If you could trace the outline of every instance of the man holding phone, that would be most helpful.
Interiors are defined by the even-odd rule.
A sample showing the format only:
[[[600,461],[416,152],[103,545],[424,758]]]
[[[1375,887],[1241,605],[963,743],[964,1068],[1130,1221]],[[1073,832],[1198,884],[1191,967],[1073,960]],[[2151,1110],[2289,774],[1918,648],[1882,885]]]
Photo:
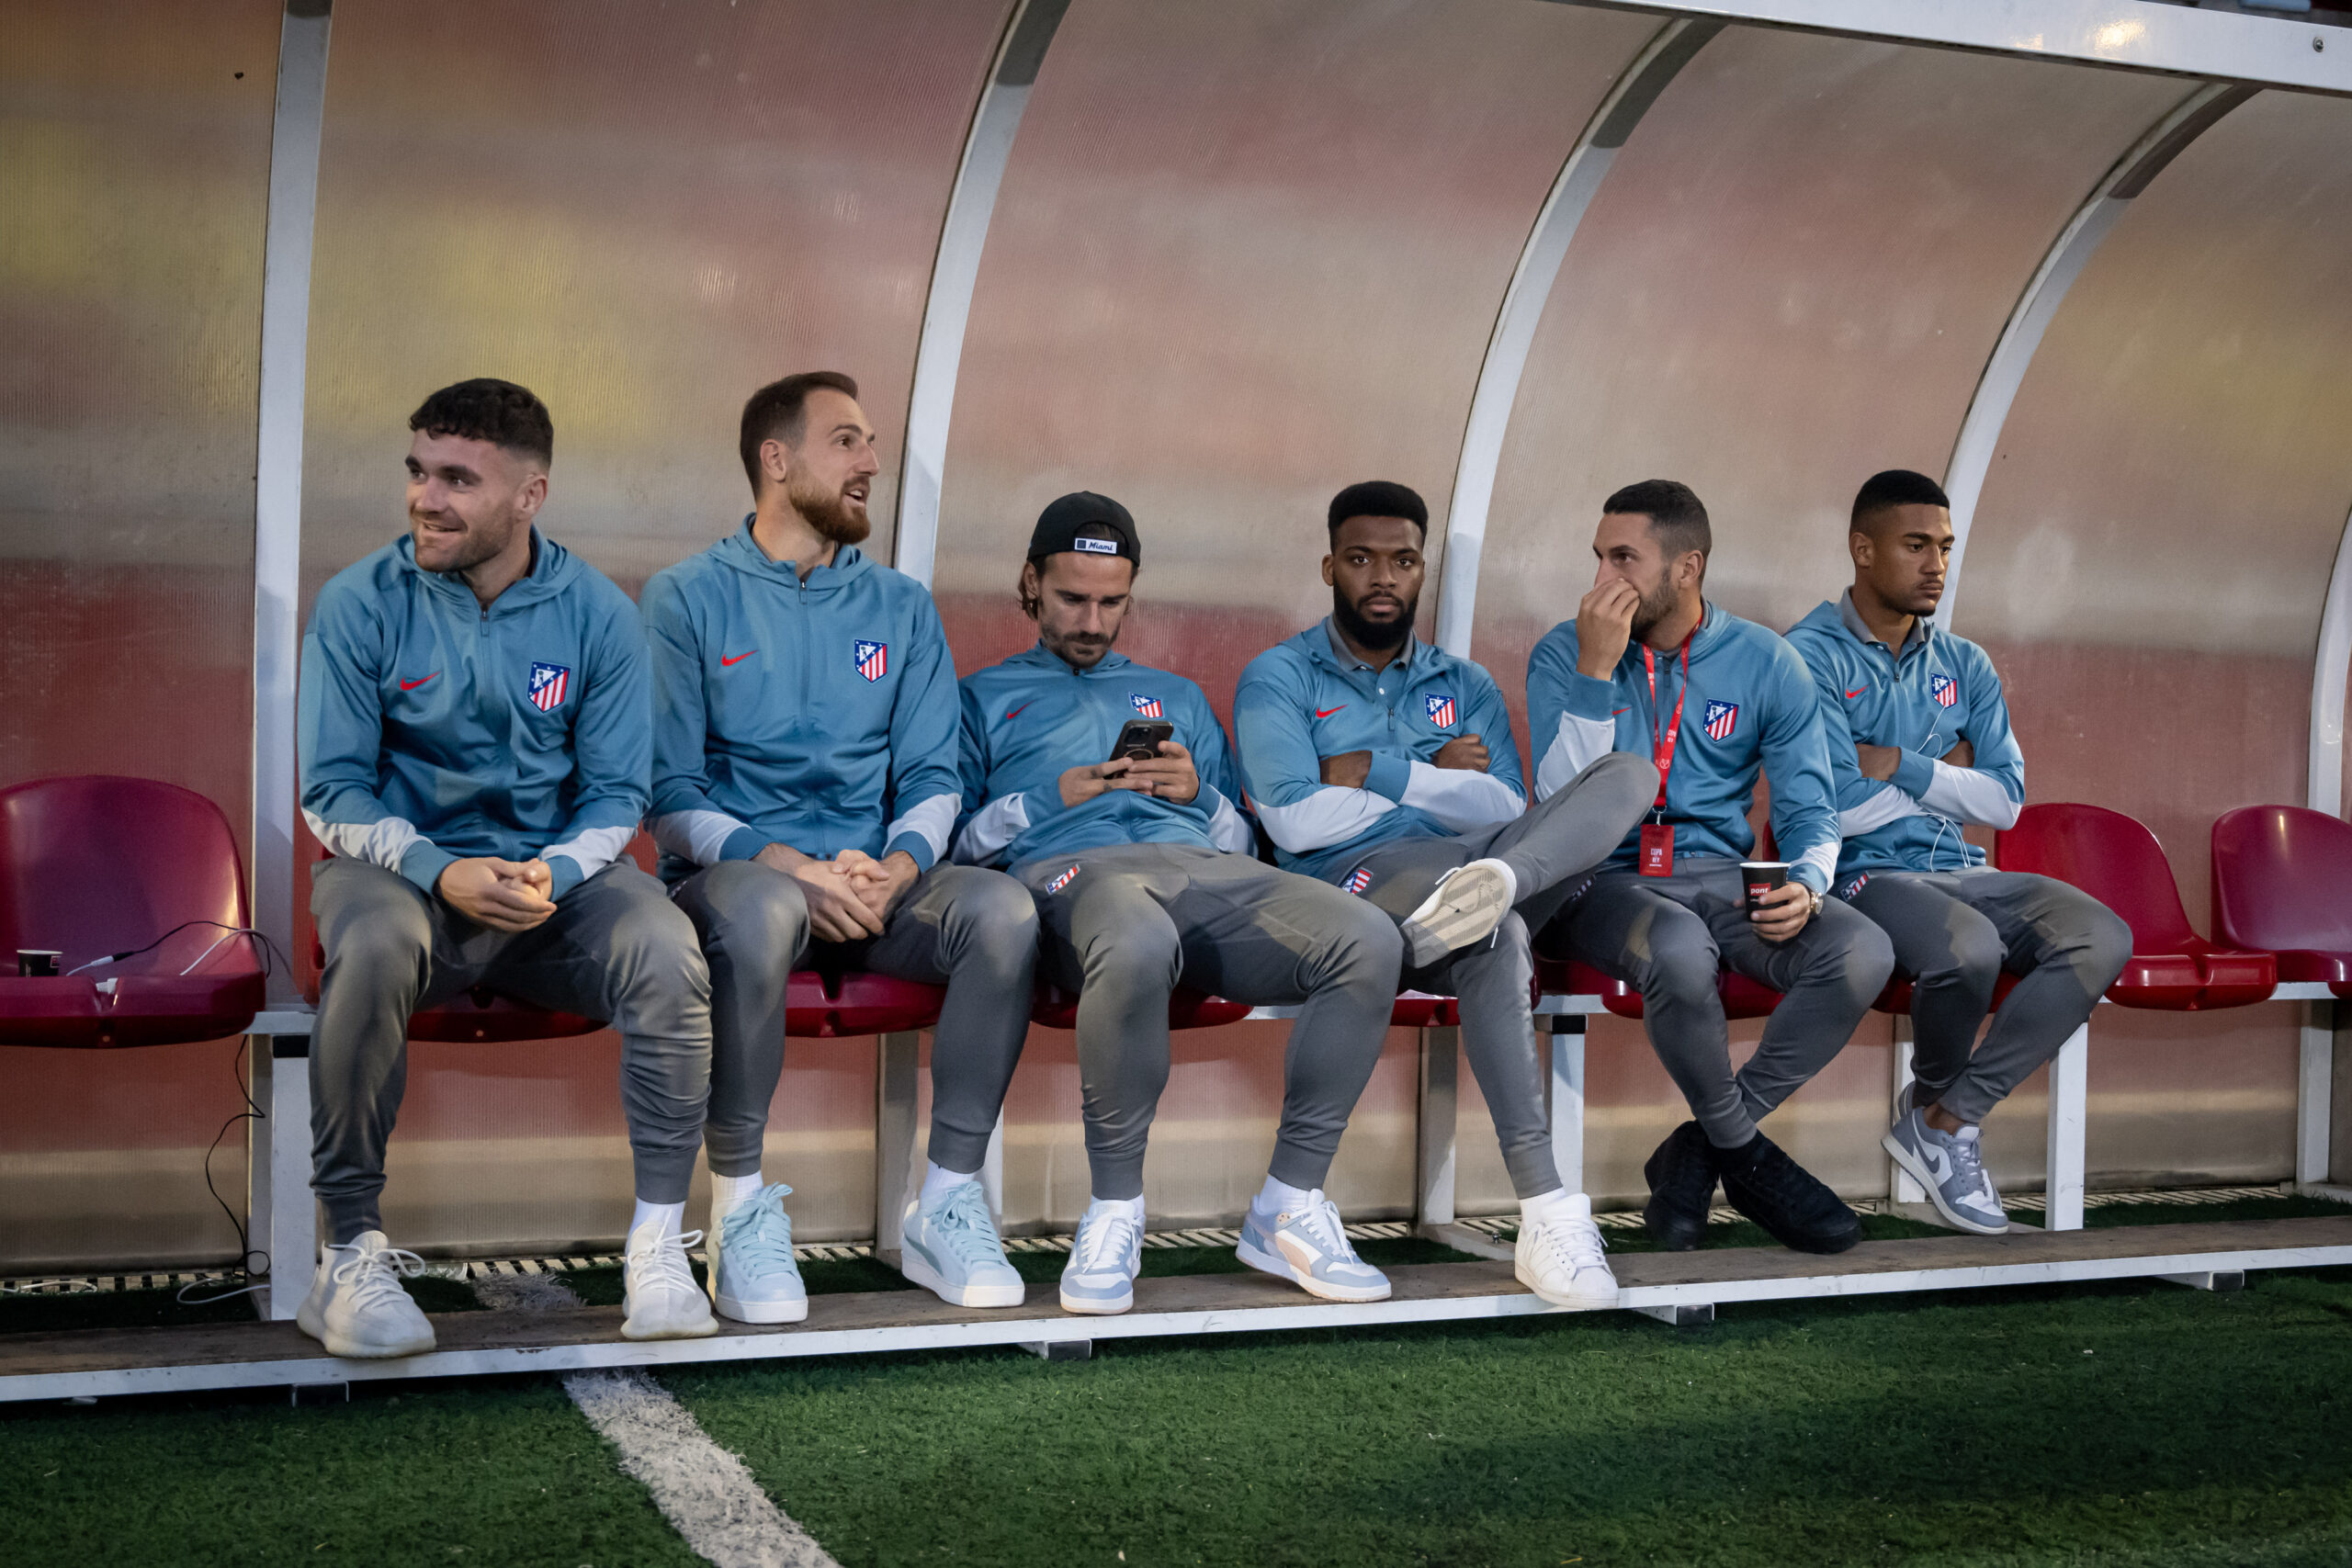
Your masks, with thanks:
[[[959,802],[955,670],[934,604],[922,584],[864,556],[868,489],[879,467],[854,380],[834,371],[788,376],[752,394],[742,413],[738,442],[756,509],[729,538],[650,579],[641,600],[652,650],[654,760],[650,830],[663,852],[662,873],[700,935],[711,968],[714,1049],[707,1145],[712,1170],[709,1279],[721,1314],[753,1323],[799,1321],[808,1310],[783,1201],[792,1189],[763,1176],[763,1136],[783,1066],[788,973],[798,965],[854,968],[946,987],[932,1056],[933,1100],[926,1178],[904,1213],[903,1271],[944,1300],[969,1308],[1021,1305],[1023,1282],[1006,1258],[978,1176],[1026,1032],[1036,941],[1029,894],[1001,873],[938,863],[945,854]]]
[[[1194,682],[1129,660],[1113,649],[1130,610],[1141,546],[1132,516],[1111,498],[1081,491],[1054,501],[1038,518],[1019,583],[1022,608],[1039,626],[1036,648],[962,681],[964,818],[954,847],[958,862],[1004,865],[1035,897],[1048,974],[1079,995],[1076,1027],[1092,1190],[1059,1286],[1066,1311],[1112,1314],[1131,1307],[1144,1228],[1143,1168],[1148,1129],[1170,1072],[1169,1001],[1177,984],[1252,1005],[1300,1005],[1285,1051],[1285,1100],[1267,1182],[1250,1208],[1238,1251],[1242,1261],[1330,1300],[1385,1300],[1388,1280],[1357,1257],[1322,1186],[1348,1120],[1383,1048],[1403,946],[1390,919],[1330,886],[1256,861],[1223,728]]]
[[[2006,1232],[2008,1222],[1982,1159],[1979,1127],[1985,1114],[2064,1044],[2129,962],[2132,935],[2124,921],[2086,893],[2049,877],[1992,870],[1982,849],[1962,838],[1963,825],[2005,829],[2016,821],[2023,802],[2023,766],[1998,675],[1982,648],[1933,625],[1955,536],[1943,490],[1919,473],[1890,469],[1865,481],[1853,503],[1848,537],[1855,580],[1838,602],[1822,604],[1788,635],[1815,678],[1844,835],[1835,891],[1888,933],[1899,968],[1914,977],[1915,1080],[1883,1145],[1922,1185],[1947,1223],[1982,1235]],[[1976,1044],[2005,967],[2021,976]]]
[[[1483,667],[1419,640],[1412,631],[1425,573],[1426,503],[1402,484],[1373,480],[1343,489],[1329,506],[1323,578],[1333,592],[1329,618],[1253,659],[1236,691],[1235,723],[1244,784],[1284,867],[1335,884],[1396,919],[1407,942],[1408,986],[1459,998],[1464,1046],[1489,1108],[1521,1211],[1514,1273],[1528,1288],[1558,1306],[1613,1306],[1618,1294],[1586,1194],[1566,1192],[1554,1162],[1532,1015],[1530,932],[1544,926],[1648,807],[1654,780],[1639,758],[1607,753],[1532,811],[1526,810],[1519,753],[1501,694]]]
[[[1653,807],[1561,920],[1573,955],[1641,989],[1649,1040],[1694,1112],[1645,1163],[1649,1233],[1670,1250],[1697,1247],[1718,1179],[1733,1205],[1787,1246],[1810,1252],[1841,1252],[1860,1237],[1852,1211],[1759,1131],[1756,1124],[1837,1055],[1882,989],[1894,964],[1885,934],[1838,901],[1823,902],[1840,846],[1828,757],[1809,672],[1792,649],[1768,629],[1724,612],[1702,596],[1712,529],[1701,501],[1684,484],[1650,479],[1610,496],[1594,539],[1598,573],[1575,618],[1553,629],[1532,649],[1527,684],[1540,797],[1559,790],[1611,749],[1655,762]],[[1727,1022],[1716,984],[1723,966],[1784,993],[1754,1055],[1736,1075],[1730,1066]],[[1747,815],[1759,773],[1770,781],[1772,827],[1789,879],[1750,908],[1739,863],[1754,848]]]

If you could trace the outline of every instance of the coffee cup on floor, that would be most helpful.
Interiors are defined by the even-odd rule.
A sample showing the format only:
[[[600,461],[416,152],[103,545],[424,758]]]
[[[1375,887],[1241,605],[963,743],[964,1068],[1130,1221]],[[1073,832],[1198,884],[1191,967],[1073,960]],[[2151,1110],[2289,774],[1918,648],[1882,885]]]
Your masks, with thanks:
[[[1739,863],[1746,907],[1750,913],[1758,911],[1767,897],[1788,883],[1789,862],[1751,862]]]
[[[53,950],[17,950],[17,972],[19,977],[57,977],[61,973],[62,952]]]

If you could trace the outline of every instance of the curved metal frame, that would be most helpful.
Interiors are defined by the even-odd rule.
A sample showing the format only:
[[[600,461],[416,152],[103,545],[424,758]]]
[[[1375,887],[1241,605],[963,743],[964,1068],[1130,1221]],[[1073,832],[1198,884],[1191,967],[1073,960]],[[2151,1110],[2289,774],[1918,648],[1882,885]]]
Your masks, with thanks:
[[[302,468],[311,261],[331,25],[331,0],[287,0],[282,25],[274,113],[266,226],[259,359],[255,500],[251,843],[254,920],[284,954],[293,953],[293,819],[298,788],[294,726],[298,659]],[[272,1001],[292,1000],[293,976],[270,964]]]
[[[2321,621],[2312,684],[2306,803],[2311,809],[2343,816],[2344,713],[2348,682],[2352,682],[2352,517],[2348,517],[2335,560]]]
[[[1951,628],[1973,517],[2010,409],[2044,333],[2077,276],[2128,206],[2171,161],[2203,131],[2254,95],[2254,88],[2209,85],[2189,95],[2136,142],[2104,176],[2055,239],[2019,299],[1992,351],[1954,442],[1944,480],[1955,537],[1943,596],[1932,619],[1940,629]]]
[[[1532,341],[1570,242],[1618,152],[1656,99],[1704,44],[1724,28],[1720,22],[1676,20],[1659,30],[1623,70],[1596,109],[1561,167],[1522,248],[1491,333],[1469,410],[1448,513],[1445,553],[1442,568],[1436,640],[1449,652],[1468,658],[1484,534],[1511,414]]]
[[[895,568],[929,586],[935,560],[944,460],[960,360],[978,267],[1005,167],[1040,65],[1069,5],[1069,0],[1018,0],[975,111],[945,215],[922,321],[910,397],[894,554]]]

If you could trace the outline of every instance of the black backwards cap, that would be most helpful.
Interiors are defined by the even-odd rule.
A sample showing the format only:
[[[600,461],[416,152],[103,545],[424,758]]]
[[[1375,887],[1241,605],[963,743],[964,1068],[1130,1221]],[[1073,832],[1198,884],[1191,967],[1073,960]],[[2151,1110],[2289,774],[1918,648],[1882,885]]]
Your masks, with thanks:
[[[1121,557],[1129,560],[1137,571],[1140,568],[1140,544],[1134,519],[1118,502],[1095,492],[1082,491],[1067,494],[1049,503],[1038,517],[1026,557],[1034,564],[1051,555],[1072,552]],[[1087,529],[1106,531],[1115,537],[1083,536]]]
[[[1399,517],[1416,524],[1426,536],[1429,518],[1426,503],[1416,491],[1401,484],[1385,480],[1370,480],[1350,485],[1334,497],[1329,508],[1328,527],[1332,532],[1352,516]]]

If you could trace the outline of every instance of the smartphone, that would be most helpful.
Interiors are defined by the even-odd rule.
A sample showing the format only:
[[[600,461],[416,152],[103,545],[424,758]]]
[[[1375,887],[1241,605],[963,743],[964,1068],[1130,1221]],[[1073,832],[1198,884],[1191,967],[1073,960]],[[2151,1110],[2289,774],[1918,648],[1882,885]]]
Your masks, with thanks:
[[[1130,719],[1124,724],[1109,760],[1149,760],[1159,757],[1159,745],[1172,739],[1172,722],[1162,719]]]

